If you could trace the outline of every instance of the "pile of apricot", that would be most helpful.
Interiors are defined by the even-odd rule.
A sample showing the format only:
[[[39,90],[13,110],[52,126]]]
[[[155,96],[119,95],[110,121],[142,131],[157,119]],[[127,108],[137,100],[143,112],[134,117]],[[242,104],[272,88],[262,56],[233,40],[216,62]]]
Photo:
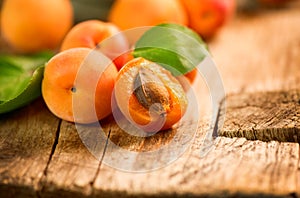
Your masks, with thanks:
[[[202,37],[207,38],[211,37],[231,18],[235,11],[235,0],[115,0],[108,12],[107,20],[117,26],[122,30],[144,26],[153,26],[162,23],[175,23],[187,26],[199,33]],[[1,35],[14,51],[20,53],[32,53],[50,49],[55,51],[59,47],[66,34],[73,25],[74,14],[71,0],[53,0],[49,1],[27,0],[4,0],[1,10],[1,17],[0,25]],[[73,40],[74,35],[70,35],[72,42],[67,42],[68,45],[63,44],[62,48],[77,47],[78,44],[85,43],[86,47],[90,47],[103,38],[100,37],[105,37],[105,32],[109,34],[116,31],[114,27],[105,27],[102,35],[90,35],[90,43],[78,39],[78,43]],[[99,7],[101,7],[101,1],[99,1]],[[83,30],[83,34],[89,31]],[[273,0],[263,0],[267,2]],[[93,27],[97,29],[102,27]],[[87,39],[87,37],[81,39]]]
[[[73,13],[71,1],[67,0],[38,1],[34,0],[4,0],[1,10],[1,35],[14,52],[24,54],[30,54],[46,50],[51,50],[57,53],[46,63],[42,85],[42,94],[46,104],[51,112],[60,118],[72,122],[83,123],[91,123],[99,121],[112,113],[112,101],[116,102],[118,108],[126,119],[149,132],[154,128],[142,128],[152,123],[161,130],[170,128],[181,119],[187,108],[187,99],[185,93],[185,88],[180,80],[158,64],[139,57],[133,57],[132,50],[125,38],[119,36],[115,42],[105,47],[104,51],[99,50],[99,43],[106,39],[119,34],[121,30],[144,25],[156,25],[163,22],[173,22],[188,26],[188,17],[180,0],[147,0],[143,1],[137,0],[117,0],[111,9],[108,22],[97,20],[89,20],[73,25]],[[197,71],[192,71],[185,76],[192,81]],[[137,18],[135,13],[136,8],[145,10]],[[76,81],[83,68],[85,68],[81,82]],[[77,104],[73,104],[76,97]],[[117,56],[121,52],[127,52]]]
[[[105,39],[119,32],[118,27],[111,23],[104,22],[97,20],[88,20],[80,23],[74,26],[68,33],[62,43],[60,52],[55,55],[47,62],[44,73],[44,78],[42,82],[42,95],[50,111],[58,117],[71,122],[82,123],[93,123],[106,117],[112,113],[112,101],[116,102],[117,106],[127,120],[147,131],[152,131],[154,128],[143,128],[151,123],[157,126],[162,130],[170,128],[181,119],[185,112],[188,104],[185,92],[180,82],[167,70],[158,64],[139,57],[135,58],[129,53],[125,53],[120,60],[120,56],[106,64],[98,76],[102,61],[104,65],[103,53],[97,52],[97,44]],[[128,46],[125,39],[120,38],[117,46],[113,46],[109,48],[113,51],[131,51]],[[85,67],[85,72],[80,85],[76,80],[82,67]],[[74,107],[74,96],[81,102]],[[94,87],[90,93],[87,89],[91,89]],[[80,112],[79,114],[73,111]]]

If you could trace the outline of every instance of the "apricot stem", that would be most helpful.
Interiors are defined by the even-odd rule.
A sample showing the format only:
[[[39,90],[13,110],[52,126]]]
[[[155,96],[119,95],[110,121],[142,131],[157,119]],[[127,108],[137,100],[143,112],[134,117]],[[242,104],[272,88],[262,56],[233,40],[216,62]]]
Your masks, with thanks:
[[[76,93],[77,89],[76,91],[76,87],[72,87],[71,90],[71,92]]]

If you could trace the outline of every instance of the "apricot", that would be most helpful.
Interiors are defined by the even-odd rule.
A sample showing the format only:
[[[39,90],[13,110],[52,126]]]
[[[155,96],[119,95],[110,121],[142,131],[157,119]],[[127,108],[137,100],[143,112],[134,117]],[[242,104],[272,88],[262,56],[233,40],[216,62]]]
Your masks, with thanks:
[[[73,23],[73,9],[70,0],[51,0],[47,1],[41,0],[5,0],[2,7],[1,26],[1,31],[2,35],[7,42],[16,52],[25,53],[32,53],[43,50],[52,50],[58,48],[65,35],[69,30]]]
[[[73,48],[80,47],[85,47],[93,49],[100,43],[109,37],[109,41],[103,42],[105,49],[101,49],[103,53],[113,60],[118,69],[119,68],[122,67],[127,61],[131,59],[131,55],[128,53],[124,54],[121,52],[125,52],[129,50],[129,46],[128,42],[117,26],[111,23],[105,22],[98,20],[88,20],[79,23],[72,28],[68,33],[64,39],[60,50],[62,51]]]
[[[174,124],[178,122],[185,113],[187,106],[187,99],[184,90],[176,78],[168,71],[159,65],[140,57],[132,60],[125,64],[119,72],[115,86],[114,92],[117,105],[122,113],[131,123],[135,124],[146,132],[154,132],[171,128]],[[159,127],[153,126],[152,122]]]
[[[206,39],[208,39],[215,35],[220,29],[233,15],[235,11],[235,0],[181,0],[181,1],[185,8],[188,16],[189,23],[189,27],[193,29]]]
[[[112,6],[107,19],[115,24],[123,30],[143,26],[152,26],[156,25],[160,23],[178,23],[183,25],[187,25],[188,21],[187,22],[187,17],[184,9],[181,3],[177,0],[116,0]]]
[[[121,70],[124,65],[131,60],[134,59],[134,55],[133,57],[132,52],[131,50],[129,51],[124,53],[114,59],[113,61],[116,66],[118,70]]]
[[[51,112],[58,117],[65,120],[73,122],[75,121],[79,123],[92,123],[105,117],[111,113],[111,98],[115,82],[118,72],[114,64],[110,60],[110,65],[106,67],[101,76],[99,76],[99,70],[101,70],[101,59],[102,57],[100,53],[94,50],[87,48],[73,48],[59,53],[52,57],[46,65],[44,73],[44,78],[42,82],[42,94],[46,104]],[[85,72],[81,75],[82,81],[75,83],[80,67],[85,67]],[[77,106],[73,106],[74,97],[81,103]],[[74,111],[80,112],[76,114],[76,118],[74,118]],[[94,85],[95,89],[91,90]],[[93,58],[90,60],[87,58]]]
[[[80,47],[84,47],[91,48],[92,49],[96,47],[98,43],[111,36],[118,33],[119,31],[118,27],[111,23],[104,22],[99,20],[86,20],[88,21],[84,21],[77,24],[69,31],[64,39],[60,50],[63,51],[72,48]]]
[[[195,80],[197,76],[197,68],[196,68],[191,71],[185,74],[185,77],[190,81],[188,82],[193,83]]]

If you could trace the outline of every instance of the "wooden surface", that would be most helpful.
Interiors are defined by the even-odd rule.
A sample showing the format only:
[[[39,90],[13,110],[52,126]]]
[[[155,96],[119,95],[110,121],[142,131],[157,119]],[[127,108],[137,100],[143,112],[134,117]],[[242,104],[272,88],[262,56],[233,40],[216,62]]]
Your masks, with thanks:
[[[300,89],[298,90],[292,90],[277,92],[261,92],[232,95],[228,97],[226,110],[224,127],[220,131],[219,135],[229,137],[244,137],[250,140],[257,140],[268,141],[275,140],[283,142],[295,142],[300,143]]]
[[[300,155],[299,142],[300,30],[300,6],[285,10],[272,11],[254,16],[237,18],[222,30],[218,36],[209,43],[212,54],[221,74],[227,94],[225,123],[221,131],[224,136],[244,136],[251,140],[244,138],[218,136],[207,155],[200,157],[203,141],[209,126],[206,117],[201,118],[196,135],[190,147],[174,163],[154,171],[135,173],[117,170],[106,164],[106,159],[113,155],[115,151],[110,142],[106,140],[95,156],[89,152],[80,139],[74,124],[59,120],[49,112],[41,98],[20,110],[0,116],[0,197],[117,197],[162,197],[186,196],[255,197],[259,196],[274,197],[293,197],[300,196]],[[121,148],[137,152],[144,152],[156,149],[172,140],[175,129],[146,138],[139,138],[126,134],[118,128],[111,117],[100,122],[107,137]],[[138,164],[145,166],[154,161],[159,164],[166,154],[164,153],[161,158],[145,160],[138,155],[127,166],[132,169]],[[184,138],[189,131],[180,131],[178,127],[177,131]],[[119,162],[123,158],[116,158],[114,162]],[[252,131],[255,135],[247,136]],[[277,135],[287,133],[292,135]],[[289,140],[296,142],[282,142]],[[205,104],[205,100],[199,103]]]

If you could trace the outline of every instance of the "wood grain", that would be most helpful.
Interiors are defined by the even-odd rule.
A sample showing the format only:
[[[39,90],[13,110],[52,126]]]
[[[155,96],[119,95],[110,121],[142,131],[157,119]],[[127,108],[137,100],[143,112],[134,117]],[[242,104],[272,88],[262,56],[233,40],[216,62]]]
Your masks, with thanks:
[[[1,131],[0,140],[0,193],[1,197],[18,197],[16,196],[29,197],[36,196],[37,191],[40,189],[40,181],[43,176],[48,165],[52,150],[52,147],[55,141],[57,128],[59,120],[52,115],[46,108],[42,100],[38,100],[23,109],[7,114],[1,115],[0,120]]]
[[[40,194],[46,197],[67,196],[72,196],[72,194],[80,194],[85,195],[90,193],[91,189],[90,184],[93,180],[97,171],[99,163],[97,159],[92,156],[82,143],[79,137],[76,129],[74,124],[63,121],[60,126],[59,139],[54,153],[52,157],[51,162],[45,173],[47,175],[42,180],[43,187]]]
[[[95,183],[95,188],[94,195],[102,195],[103,193],[109,197],[137,197],[142,196],[161,197],[159,196],[174,197],[198,196],[205,197],[209,196],[232,197],[262,196],[269,197],[275,196],[284,197],[297,192],[299,189],[298,177],[299,173],[298,167],[299,159],[299,145],[294,143],[281,143],[274,141],[270,142],[252,141],[248,141],[243,138],[231,138],[219,137],[215,140],[214,145],[209,153],[204,157],[200,157],[200,151],[202,142],[207,126],[204,124],[199,126],[199,130],[191,149],[169,166],[159,169],[159,170],[136,174],[119,171],[103,164],[102,165]],[[132,164],[139,163],[137,159],[133,159]]]
[[[226,107],[224,110],[225,122],[223,127],[218,135],[230,137],[244,137],[250,140],[256,140],[269,141],[274,140],[286,142],[296,142],[300,143],[300,90],[289,90],[291,91],[271,92],[262,92],[239,94],[229,96],[226,101]]]

